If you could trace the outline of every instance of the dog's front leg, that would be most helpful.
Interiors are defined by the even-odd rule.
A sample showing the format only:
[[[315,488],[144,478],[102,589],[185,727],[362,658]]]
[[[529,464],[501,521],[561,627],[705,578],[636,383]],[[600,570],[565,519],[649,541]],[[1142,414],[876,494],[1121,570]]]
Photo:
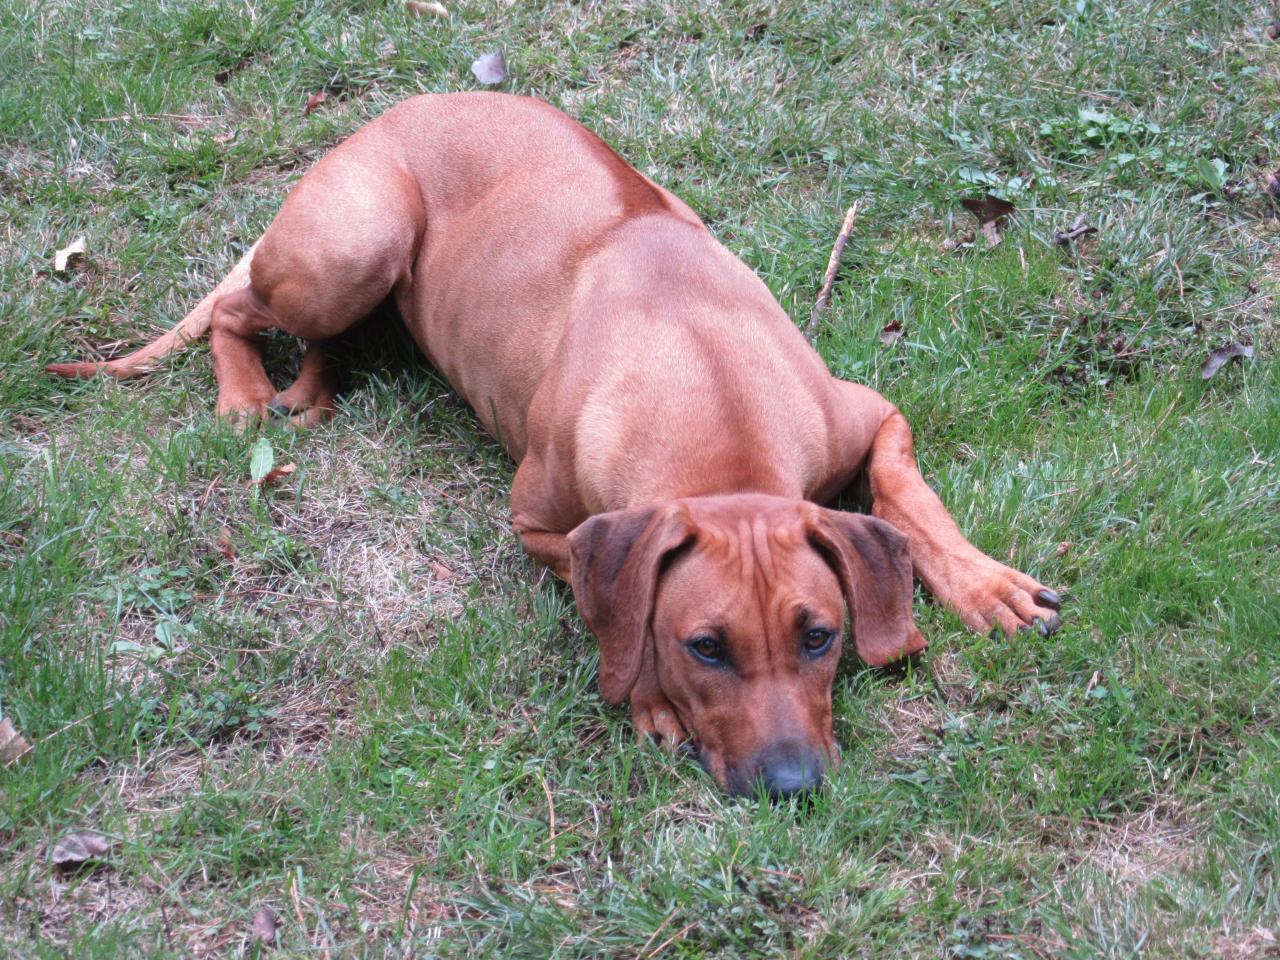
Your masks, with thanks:
[[[930,592],[958,615],[972,629],[985,633],[997,627],[1010,636],[1019,630],[1036,629],[1046,636],[1060,625],[1058,595],[1030,577],[983,554],[965,539],[939,498],[924,482],[914,458],[911,430],[905,418],[892,407],[873,437],[866,469],[872,496],[872,514],[884,519],[909,536],[914,571]]]

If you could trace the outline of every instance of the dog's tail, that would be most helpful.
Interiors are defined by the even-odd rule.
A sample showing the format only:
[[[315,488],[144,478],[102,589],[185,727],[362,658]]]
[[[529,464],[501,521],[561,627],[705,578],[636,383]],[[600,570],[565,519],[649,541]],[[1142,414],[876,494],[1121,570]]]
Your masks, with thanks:
[[[101,373],[120,379],[128,378],[153,370],[156,360],[203,337],[210,329],[213,306],[220,297],[247,286],[250,278],[250,266],[258,245],[256,241],[223,280],[205,297],[171,330],[139,349],[125,356],[109,361],[60,363],[50,364],[45,367],[46,371],[66,378],[88,378]]]

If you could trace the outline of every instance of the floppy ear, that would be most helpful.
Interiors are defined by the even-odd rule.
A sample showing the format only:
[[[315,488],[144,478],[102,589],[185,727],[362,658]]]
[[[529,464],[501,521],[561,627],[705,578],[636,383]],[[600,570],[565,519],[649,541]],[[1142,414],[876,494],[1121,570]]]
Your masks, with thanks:
[[[881,666],[908,654],[925,649],[926,641],[914,625],[912,615],[912,568],[907,537],[887,522],[871,516],[820,508],[810,520],[810,539],[833,566],[839,578],[851,619],[856,650],[861,659],[873,666]]]
[[[589,518],[567,535],[571,554],[571,585],[580,613],[600,643],[599,683],[602,697],[611,704],[623,701],[636,683],[643,662],[646,645],[651,642],[651,623],[659,571],[663,557],[693,537],[693,526],[685,511],[674,504],[604,513]]]

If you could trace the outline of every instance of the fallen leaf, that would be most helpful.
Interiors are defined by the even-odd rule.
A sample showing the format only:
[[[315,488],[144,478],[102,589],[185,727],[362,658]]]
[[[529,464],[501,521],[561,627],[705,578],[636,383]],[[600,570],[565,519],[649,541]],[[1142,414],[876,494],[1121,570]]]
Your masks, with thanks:
[[[1266,192],[1273,197],[1280,198],[1280,170],[1276,170],[1269,174],[1266,183]]]
[[[322,104],[327,100],[327,91],[321,90],[315,92],[308,96],[304,110],[304,116],[310,115],[313,112]]]
[[[1280,21],[1272,20],[1268,25],[1266,29],[1266,36],[1273,41],[1280,40]]]
[[[260,437],[255,443],[251,452],[250,471],[251,481],[255,484],[259,484],[274,465],[274,452],[270,441],[265,437]]]
[[[901,321],[894,320],[884,326],[879,336],[880,343],[887,346],[891,345],[904,337],[903,327]]]
[[[13,763],[32,749],[31,745],[14,727],[8,717],[0,719],[0,766],[6,766]]]
[[[507,69],[504,54],[500,49],[478,57],[471,65],[471,71],[480,83],[490,85],[501,83],[507,77]]]
[[[1254,351],[1252,346],[1242,344],[1236,341],[1231,341],[1227,345],[1212,350],[1202,369],[1202,379],[1209,380],[1226,364],[1231,361],[1240,362],[1244,359],[1253,357]]]
[[[270,469],[258,479],[250,479],[250,486],[266,489],[273,486],[280,482],[283,478],[293,473],[296,469],[296,464],[288,463]]]
[[[220,528],[216,541],[216,547],[219,553],[229,562],[233,561],[237,558],[232,542],[232,535],[229,527],[224,526]]]
[[[254,916],[250,927],[253,937],[269,946],[275,946],[278,927],[278,918],[272,909],[264,904]]]
[[[978,221],[989,247],[994,247],[1003,241],[999,229],[1003,220],[1015,213],[1015,207],[1011,202],[987,193],[983,198],[965,198],[961,203]]]
[[[429,565],[434,575],[441,580],[449,580],[453,579],[455,575],[453,570],[444,564],[437,561],[431,561]]]
[[[1055,549],[1055,556],[1062,557],[1071,551],[1073,544],[1069,541],[1063,541],[1058,543]]]
[[[949,253],[962,248],[967,247],[972,245],[975,239],[975,233],[972,231],[967,231],[954,237],[948,238],[942,242],[940,250],[944,253]]]
[[[423,2],[423,0],[405,0],[406,11],[413,16],[431,15],[443,19],[448,19],[450,15],[448,10],[443,4],[436,2]]]
[[[90,831],[75,831],[64,836],[53,848],[50,859],[56,868],[63,872],[72,872],[87,862],[104,858],[110,850],[110,843],[98,833]]]
[[[56,272],[66,272],[72,264],[86,253],[86,241],[84,237],[80,237],[67,246],[56,251],[54,259],[54,268]]]
[[[225,133],[212,136],[213,141],[220,144],[226,144],[234,140],[236,135],[234,131],[230,131]]]

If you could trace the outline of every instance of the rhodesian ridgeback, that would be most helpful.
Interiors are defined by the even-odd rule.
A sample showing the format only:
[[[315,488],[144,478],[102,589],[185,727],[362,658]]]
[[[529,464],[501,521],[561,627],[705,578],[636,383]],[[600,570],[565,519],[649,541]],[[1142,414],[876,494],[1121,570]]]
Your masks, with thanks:
[[[893,405],[868,387],[836,380],[762,282],[718,241],[683,201],[632,168],[598,137],[552,107],[536,100],[491,93],[417,96],[386,112],[329,153],[293,188],[266,232],[214,291],[169,333],[120,360],[50,365],[60,376],[133,375],[150,369],[160,357],[210,332],[219,413],[242,421],[277,415],[312,425],[334,412],[334,361],[324,345],[390,298],[417,343],[519,465],[511,496],[513,525],[526,551],[570,583],[581,614],[600,642],[600,692],[609,703],[630,699],[636,730],[674,745],[687,741],[722,788],[784,797],[816,788],[838,756],[832,730],[832,687],[848,610],[854,649],[867,664],[882,665],[926,647],[912,620],[913,576],[975,631],[1052,630],[1059,624],[1057,595],[1035,580],[988,557],[970,544],[917,470],[908,423]],[[260,334],[274,326],[307,342],[296,383],[279,393],[264,372]],[[870,516],[825,508],[857,480],[870,494]]]

